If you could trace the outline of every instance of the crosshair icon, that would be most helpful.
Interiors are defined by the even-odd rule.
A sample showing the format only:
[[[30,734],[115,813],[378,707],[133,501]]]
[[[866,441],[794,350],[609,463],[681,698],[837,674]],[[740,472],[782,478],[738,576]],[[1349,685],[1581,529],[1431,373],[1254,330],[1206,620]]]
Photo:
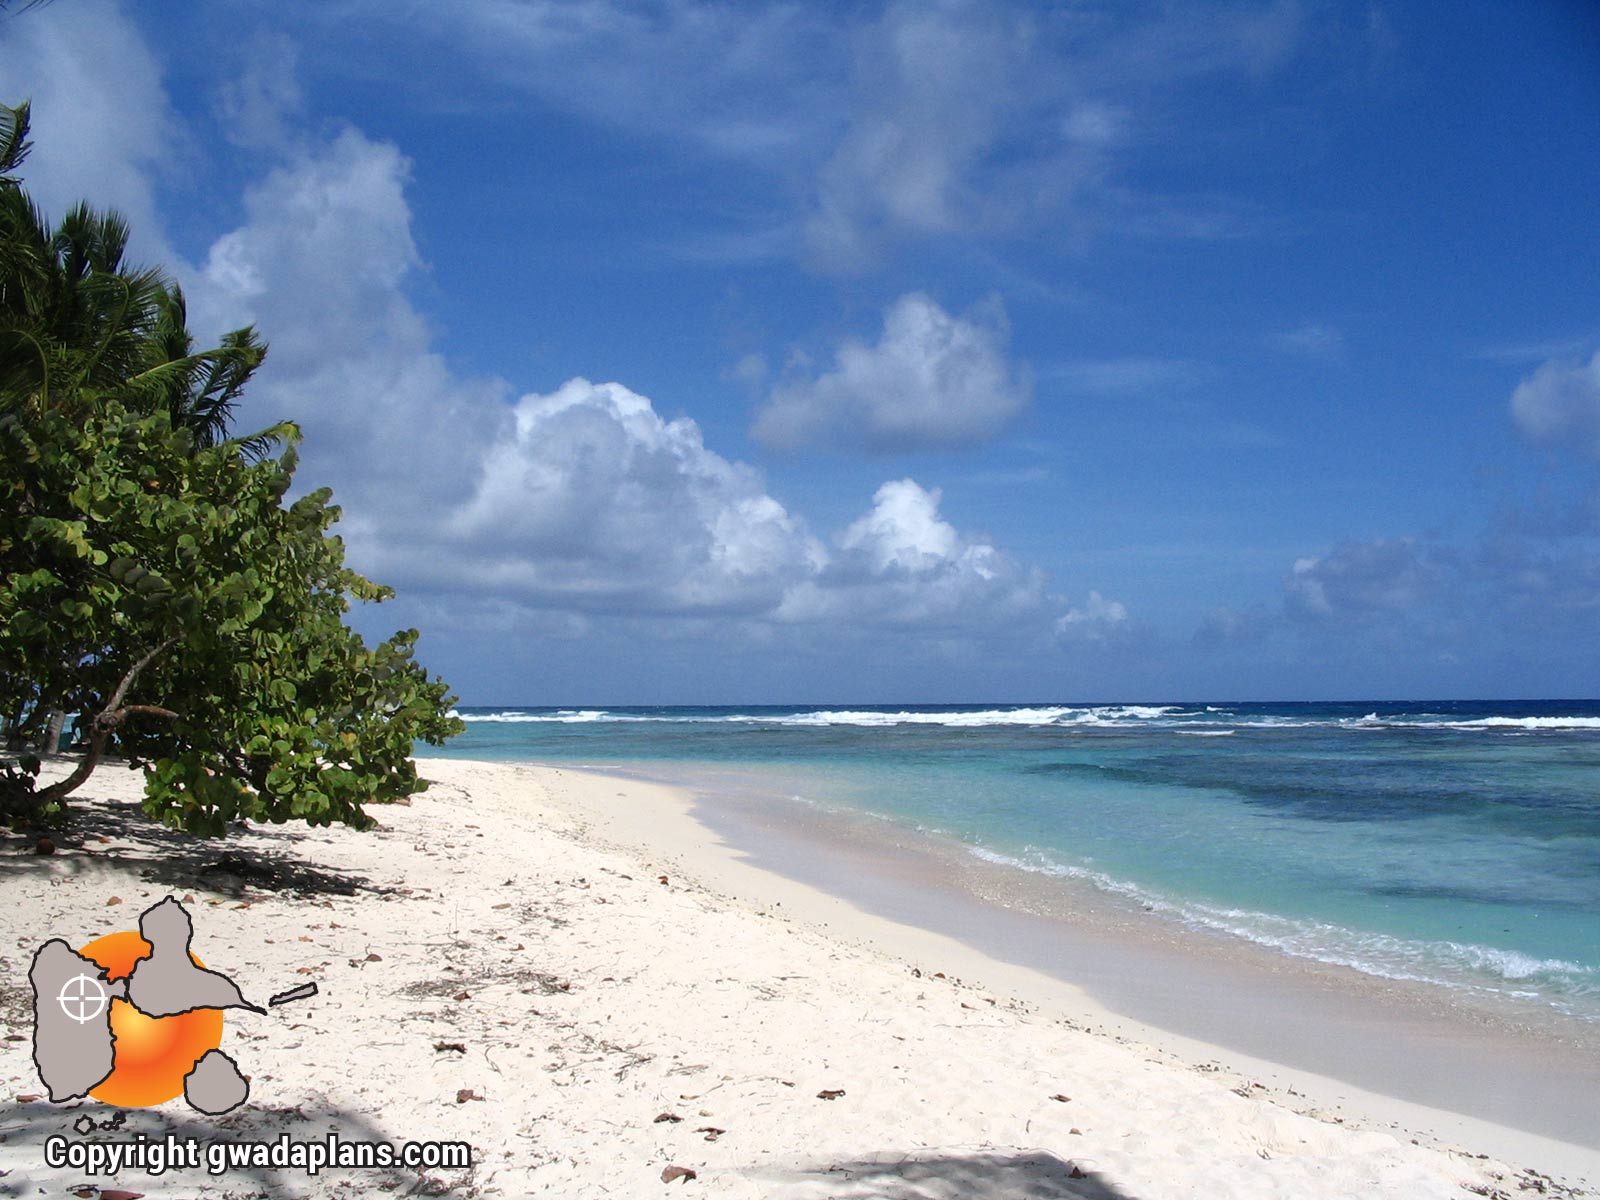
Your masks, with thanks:
[[[80,973],[65,982],[57,997],[58,1003],[66,1016],[82,1025],[98,1018],[105,1009],[108,1002],[106,990],[97,979]]]

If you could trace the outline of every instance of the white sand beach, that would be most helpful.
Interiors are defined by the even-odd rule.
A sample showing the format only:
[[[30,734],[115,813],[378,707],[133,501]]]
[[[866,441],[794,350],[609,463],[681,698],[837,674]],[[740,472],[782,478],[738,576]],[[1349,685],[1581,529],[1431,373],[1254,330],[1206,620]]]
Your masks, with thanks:
[[[1555,1194],[1600,1183],[1600,1152],[1476,1121],[1440,1122],[1439,1115],[1176,1038],[1128,1036],[1128,1026],[1061,981],[997,962],[951,939],[868,915],[829,895],[750,865],[692,818],[690,797],[673,789],[565,769],[426,759],[422,769],[436,784],[408,805],[381,809],[377,831],[269,827],[207,844],[151,826],[137,814],[138,777],[103,768],[79,797],[80,820],[48,857],[17,836],[2,843],[0,931],[1,1196],[57,1195],[80,1186],[189,1197],[405,1195],[616,1197],[1206,1197],[1445,1197]],[[227,1018],[223,1046],[252,1082],[247,1106],[213,1121],[176,1102],[128,1113],[125,1125],[89,1140],[171,1132],[208,1142],[275,1139],[462,1140],[474,1147],[470,1170],[253,1171],[100,1177],[44,1165],[44,1141],[105,1106],[45,1102],[31,1055],[30,958],[47,937],[77,945],[136,925],[139,912],[173,894],[195,919],[194,952],[256,1001],[312,981],[316,997]]]

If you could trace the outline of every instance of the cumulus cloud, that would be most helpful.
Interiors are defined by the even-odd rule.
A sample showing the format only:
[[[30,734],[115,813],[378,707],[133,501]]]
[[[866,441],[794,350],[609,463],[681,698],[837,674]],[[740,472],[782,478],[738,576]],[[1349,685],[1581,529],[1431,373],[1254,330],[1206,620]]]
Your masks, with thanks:
[[[1512,415],[1521,431],[1533,441],[1545,444],[1574,446],[1600,458],[1600,352],[1596,352],[1588,361],[1554,360],[1545,363],[1519,384],[1513,393],[1510,404]]]
[[[171,266],[175,260],[158,215],[157,186],[160,170],[169,169],[187,147],[184,131],[167,98],[159,64],[122,8],[105,0],[84,0],[5,20],[0,37],[0,79],[6,80],[6,103],[31,98],[34,150],[22,171],[29,193],[50,220],[59,220],[71,206],[86,199],[98,208],[114,208],[129,219],[133,232],[131,248],[134,259]]]
[[[386,340],[415,335],[416,316],[399,292],[399,284],[420,262],[411,232],[411,213],[404,193],[411,166],[394,144],[370,139],[355,129],[345,129],[330,141],[300,150],[246,191],[243,225],[214,241],[203,267],[204,299],[224,320],[271,318],[279,359],[290,358],[297,370],[313,364],[329,346],[354,347],[373,329],[383,329]],[[289,279],[300,285],[291,293],[283,286]]]
[[[420,267],[405,190],[411,166],[396,147],[347,128],[326,140],[296,146],[244,196],[244,224],[215,240],[196,282],[196,310],[218,329],[254,320],[268,332],[273,347],[243,418],[250,425],[291,417],[308,433],[301,479],[335,483],[354,563],[389,583],[462,599],[578,618],[730,618],[782,627],[933,629],[982,636],[1012,635],[1024,617],[1047,631],[1051,603],[1042,574],[1015,562],[987,539],[963,535],[939,514],[939,494],[906,479],[884,484],[867,513],[827,543],[767,490],[758,472],[707,447],[693,419],[664,420],[647,398],[619,384],[573,379],[551,392],[510,399],[503,381],[460,376],[433,348],[431,332],[406,295],[406,281]],[[892,309],[879,345],[842,347],[835,370],[812,386],[834,406],[828,415],[878,439],[974,431],[969,405],[992,419],[1024,398],[1003,359],[1003,317],[953,319],[924,297],[909,296]],[[849,410],[897,397],[908,411]]]
[[[766,492],[755,470],[708,451],[693,420],[663,421],[647,399],[616,383],[598,384],[576,378],[549,395],[526,395],[515,404],[513,427],[485,448],[474,493],[439,529],[441,558],[457,586],[504,595],[542,606],[573,606],[592,611],[717,611],[768,612],[779,603],[787,587],[819,569],[824,553],[796,518]]]
[[[757,470],[716,453],[691,418],[665,419],[647,398],[620,384],[573,379],[548,392],[517,396],[502,380],[463,373],[436,350],[432,329],[407,292],[423,265],[412,230],[408,160],[398,146],[346,126],[302,131],[292,43],[276,42],[216,102],[235,142],[258,149],[263,172],[243,190],[238,226],[215,238],[197,265],[178,264],[191,297],[191,319],[201,336],[256,322],[272,349],[238,416],[241,430],[293,419],[306,431],[299,483],[334,486],[353,566],[404,589],[415,612],[493,614],[498,628],[587,637],[603,624],[713,642],[733,631],[825,645],[883,630],[909,642],[967,646],[993,639],[1044,644],[1062,607],[1039,570],[1014,559],[991,537],[961,530],[941,512],[941,494],[908,478],[884,483],[861,516],[827,539],[771,493]],[[955,318],[925,296],[910,295],[890,307],[879,342],[840,346],[832,368],[771,398],[803,436],[848,431],[868,446],[951,444],[990,435],[1027,402],[1027,381],[1006,362],[1006,327],[998,303]],[[165,144],[144,129],[108,157],[154,227],[151,154]],[[158,74],[136,31],[112,10],[86,0],[85,7],[127,33],[124,60],[150,66],[138,111],[154,121],[167,109]],[[44,194],[69,186],[82,162],[42,159],[39,174]],[[116,122],[97,102],[80,104],[76,120]],[[39,63],[75,52],[52,42],[33,48]],[[62,77],[88,79],[90,67],[63,61]],[[759,380],[762,364],[751,359],[740,374]],[[1092,596],[1099,622],[1114,615]]]
[[[1430,600],[1441,578],[1441,563],[1413,537],[1342,543],[1323,556],[1297,559],[1284,583],[1286,611],[1293,618],[1315,622],[1354,620],[1380,613],[1403,613]]]
[[[821,626],[951,631],[979,637],[1014,635],[1021,619],[1048,631],[1051,603],[1042,574],[1014,561],[988,539],[964,535],[940,515],[938,493],[905,479],[883,485],[868,512],[827,543],[767,490],[757,470],[710,450],[693,419],[664,420],[647,398],[620,384],[573,379],[551,392],[510,399],[503,381],[463,377],[435,352],[426,322],[406,297],[406,280],[420,267],[405,192],[410,166],[396,147],[347,128],[325,141],[301,145],[246,193],[243,224],[215,241],[196,282],[197,308],[217,328],[254,320],[269,332],[273,348],[245,414],[247,424],[294,418],[308,433],[302,480],[335,483],[354,563],[385,581],[438,595],[583,619],[720,617],[800,629]],[[1005,364],[997,325],[952,317],[916,295],[892,308],[879,346],[842,348],[836,370],[813,385],[841,406],[860,401],[867,384],[879,380],[913,412],[841,419],[904,436],[917,421],[970,431],[970,416],[941,409],[962,400],[987,412],[1020,402]],[[934,399],[909,395],[905,374],[924,382]]]
[[[510,403],[503,381],[460,376],[433,348],[431,330],[406,296],[405,283],[420,266],[405,192],[411,166],[395,146],[347,128],[327,141],[299,146],[244,197],[245,223],[213,243],[196,286],[196,309],[217,328],[254,321],[269,333],[272,350],[241,419],[248,425],[293,418],[307,433],[302,479],[336,482],[356,563],[387,581],[510,599],[532,607],[591,612],[770,611],[788,583],[807,572],[813,545],[799,522],[763,490],[755,471],[709,452],[692,420],[663,421],[646,399],[621,386],[575,379],[548,395],[530,394]]]
[[[410,164],[397,148],[348,127],[327,139],[296,146],[244,194],[242,224],[214,241],[190,287],[193,323],[211,334],[246,323],[257,323],[271,344],[266,364],[246,393],[237,418],[239,428],[256,428],[290,418],[306,432],[301,478],[310,482],[337,482],[354,550],[365,556],[381,515],[394,522],[431,517],[441,502],[457,502],[467,494],[483,440],[502,435],[511,423],[504,402],[509,389],[496,379],[461,377],[434,349],[428,324],[406,296],[405,283],[420,266],[406,194]]]
[[[1026,372],[1013,367],[1007,359],[1009,332],[1002,306],[995,300],[962,317],[952,316],[926,295],[914,293],[901,297],[885,313],[881,335],[874,346],[852,339],[837,347],[832,368],[813,379],[796,379],[777,386],[755,420],[754,436],[769,445],[784,448],[818,445],[875,451],[952,447],[984,441],[996,436],[1028,404],[1032,389]]]
[[[723,616],[800,628],[828,622],[997,633],[1023,615],[1049,627],[1043,576],[1014,562],[986,539],[963,536],[939,514],[939,495],[907,479],[883,485],[868,512],[827,544],[767,490],[758,472],[708,449],[693,419],[665,420],[647,398],[619,384],[574,379],[551,392],[510,399],[503,381],[462,377],[434,350],[427,323],[406,297],[405,282],[420,266],[405,191],[411,166],[396,147],[347,128],[326,140],[296,146],[244,196],[245,222],[215,241],[195,282],[196,312],[217,329],[254,320],[270,333],[273,349],[241,419],[248,425],[293,418],[307,431],[302,479],[336,484],[355,565],[399,586],[578,618]],[[1016,385],[1006,371],[997,327],[950,317],[923,297],[909,297],[893,310],[879,346],[842,349],[830,394],[846,404],[847,388],[879,379],[905,397],[904,371],[932,386],[936,404],[966,399],[993,407],[996,388]],[[941,411],[923,401],[913,415],[928,423]]]
[[[1091,591],[1082,606],[1069,608],[1056,622],[1056,631],[1058,635],[1068,638],[1099,642],[1106,641],[1128,630],[1129,615],[1124,603],[1104,598],[1099,591]]]
[[[665,422],[648,399],[618,384],[572,380],[551,394],[525,396],[515,404],[514,430],[484,447],[474,494],[431,526],[413,527],[405,544],[413,562],[390,561],[385,573],[412,577],[425,586],[595,617],[730,617],[775,628],[826,630],[835,638],[877,627],[925,635],[956,632],[981,639],[1048,629],[1052,604],[1043,573],[1020,564],[988,539],[961,533],[940,514],[940,493],[908,479],[887,482],[876,491],[871,508],[826,543],[811,534],[805,521],[768,493],[757,471],[707,449],[698,426],[687,417]]]
[[[847,528],[839,540],[844,550],[861,555],[874,573],[897,572],[913,576],[935,570],[966,552],[955,529],[939,517],[940,492],[922,489],[914,480],[907,479],[883,484],[874,497],[874,508]],[[982,547],[984,553],[992,548]]]
[[[1045,627],[1052,604],[1042,572],[1019,563],[986,538],[962,534],[941,516],[939,489],[925,489],[909,478],[885,483],[876,491],[871,509],[835,537],[832,553],[813,577],[789,591],[776,616],[787,622],[842,622],[918,628],[926,631],[949,630],[1016,632],[1018,621]]]

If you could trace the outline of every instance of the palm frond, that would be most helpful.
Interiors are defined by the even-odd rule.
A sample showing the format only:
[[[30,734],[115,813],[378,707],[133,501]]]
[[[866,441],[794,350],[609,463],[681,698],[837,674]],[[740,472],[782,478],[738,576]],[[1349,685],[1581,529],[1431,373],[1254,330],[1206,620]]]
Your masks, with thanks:
[[[31,107],[29,102],[25,101],[16,107],[0,105],[0,185],[16,186],[17,182],[13,177],[31,149],[28,137],[30,123]]]
[[[7,403],[59,406],[70,395],[114,395],[140,413],[166,413],[174,427],[188,431],[197,450],[227,442],[235,406],[244,386],[263,361],[267,349],[253,327],[231,331],[213,348],[197,352],[187,324],[187,304],[181,288],[161,271],[128,265],[129,226],[119,214],[78,204],[52,229],[20,187],[0,187],[0,385]],[[18,161],[26,148],[27,108],[0,109],[0,166]],[[254,434],[238,443],[245,454],[261,458],[277,441]]]

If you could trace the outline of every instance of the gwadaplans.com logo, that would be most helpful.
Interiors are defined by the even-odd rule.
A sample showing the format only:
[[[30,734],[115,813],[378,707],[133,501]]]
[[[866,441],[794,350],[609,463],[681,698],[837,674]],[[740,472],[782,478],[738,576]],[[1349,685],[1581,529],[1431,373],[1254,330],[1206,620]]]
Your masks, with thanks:
[[[220,1049],[226,1009],[262,1014],[267,1010],[247,1001],[230,977],[206,967],[191,951],[193,924],[185,907],[169,896],[140,915],[138,932],[124,931],[99,938],[75,951],[62,939],[47,940],[36,952],[30,974],[35,1016],[34,1063],[51,1100],[58,1103],[88,1097],[119,1108],[154,1106],[183,1096],[192,1107],[212,1117],[232,1111],[248,1099],[250,1085],[234,1060]],[[315,994],[314,983],[271,998],[273,1005]]]
[[[229,976],[211,969],[192,953],[193,924],[186,908],[170,895],[140,914],[138,929],[103,936],[75,950],[58,937],[38,947],[29,976],[34,999],[34,1064],[52,1102],[65,1103],[87,1098],[118,1109],[110,1119],[97,1121],[85,1112],[72,1125],[78,1136],[125,1129],[125,1109],[158,1106],[182,1096],[191,1108],[212,1117],[237,1110],[249,1098],[249,1082],[234,1060],[220,1048],[227,1009],[265,1015],[268,1010],[248,1001]],[[283,1134],[273,1141],[213,1141],[204,1145],[195,1137],[140,1135],[131,1138],[75,1141],[57,1134],[44,1142],[45,1166],[79,1168],[91,1176],[138,1169],[154,1177],[170,1170],[204,1168],[211,1176],[238,1169],[291,1168],[314,1174],[325,1168],[471,1168],[473,1152],[467,1143],[431,1141],[397,1143],[344,1140],[334,1133],[306,1142]],[[317,984],[306,983],[270,997],[270,1007],[316,996]]]

